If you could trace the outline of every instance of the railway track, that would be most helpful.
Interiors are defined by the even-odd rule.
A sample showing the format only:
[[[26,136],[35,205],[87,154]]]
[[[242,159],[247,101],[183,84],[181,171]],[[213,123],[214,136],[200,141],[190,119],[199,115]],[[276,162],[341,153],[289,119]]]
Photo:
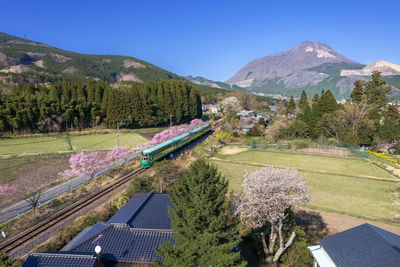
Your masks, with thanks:
[[[69,206],[37,224],[0,244],[0,252],[9,253],[16,250],[20,248],[24,248],[27,244],[33,242],[37,238],[50,230],[54,227],[60,224],[69,218],[73,217],[73,216],[84,208],[87,207],[104,196],[128,182],[133,175],[140,174],[146,171],[147,169],[139,168],[124,176],[119,178],[114,182],[91,194],[87,196],[81,200]],[[222,121],[216,123],[213,128],[214,130],[218,128],[222,125]]]
[[[52,216],[46,219],[26,230],[0,244],[0,252],[10,253],[12,251],[22,247],[34,240],[40,235],[46,232],[60,223],[71,217],[82,209],[90,205],[99,199],[116,189],[123,185],[129,181],[133,175],[140,174],[146,171],[146,169],[139,168],[126,175],[119,178],[115,181],[99,190],[89,195],[83,199],[64,209],[58,212]]]

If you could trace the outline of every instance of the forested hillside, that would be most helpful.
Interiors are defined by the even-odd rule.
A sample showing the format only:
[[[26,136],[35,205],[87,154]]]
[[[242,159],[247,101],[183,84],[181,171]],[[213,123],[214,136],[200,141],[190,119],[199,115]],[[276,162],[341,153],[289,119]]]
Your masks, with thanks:
[[[191,83],[180,81],[165,81],[142,83],[123,83],[117,88],[111,87],[107,82],[99,81],[73,82],[64,81],[54,83],[48,86],[29,83],[22,83],[15,87],[9,92],[0,92],[0,130],[2,134],[63,131],[69,128],[80,129],[102,124],[107,127],[115,127],[117,122],[121,121],[125,123],[124,127],[133,128],[158,126],[167,124],[172,114],[174,123],[181,123],[197,117],[201,117],[201,100],[199,94]]]
[[[23,82],[37,82],[41,83],[61,81],[65,80],[74,81],[84,81],[92,79],[106,81],[111,83],[121,81],[129,81],[142,82],[175,79],[173,80],[185,80],[181,77],[172,73],[139,59],[127,56],[105,55],[93,55],[81,54],[63,50],[41,43],[17,37],[0,32],[0,89],[10,88],[12,85]]]

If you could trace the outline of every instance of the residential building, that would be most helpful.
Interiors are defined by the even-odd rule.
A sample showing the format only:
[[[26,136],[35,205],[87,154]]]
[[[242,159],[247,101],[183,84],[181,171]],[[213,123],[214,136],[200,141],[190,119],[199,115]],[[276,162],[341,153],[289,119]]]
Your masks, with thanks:
[[[106,222],[98,222],[93,226],[87,228],[79,234],[59,252],[32,253],[25,262],[23,266],[123,266],[153,266],[153,259],[162,259],[157,256],[155,249],[159,247],[164,241],[174,242],[172,236],[173,232],[168,214],[168,206],[173,207],[168,194],[152,193],[137,194],[133,197],[113,216]],[[94,250],[97,245],[101,248],[101,252],[97,255]]]
[[[380,266],[385,267],[396,267],[400,266],[400,236],[372,225],[366,223],[323,239],[319,240],[319,245],[308,247],[314,258],[314,267],[367,267],[376,267]]]

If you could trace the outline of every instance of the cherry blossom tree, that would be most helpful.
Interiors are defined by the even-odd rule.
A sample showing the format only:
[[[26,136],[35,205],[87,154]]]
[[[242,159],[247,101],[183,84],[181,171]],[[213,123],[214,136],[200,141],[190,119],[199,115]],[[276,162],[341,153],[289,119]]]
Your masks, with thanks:
[[[0,196],[5,196],[11,194],[16,191],[16,187],[12,185],[11,186],[9,185],[0,185]]]
[[[102,169],[108,166],[109,163],[101,153],[95,152],[85,154],[81,152],[71,156],[69,160],[70,164],[70,169],[59,174],[65,176],[70,176],[74,175],[78,176],[87,175],[91,179],[93,179],[96,173]]]
[[[292,244],[296,234],[294,229],[286,239],[282,230],[284,225],[285,213],[288,209],[292,209],[301,203],[305,203],[309,201],[309,195],[308,190],[301,177],[296,169],[283,169],[272,167],[264,167],[254,172],[246,174],[243,185],[243,192],[237,205],[236,212],[245,224],[254,229],[261,227],[267,224],[270,226],[268,246],[266,240],[265,233],[261,232],[261,237],[263,248],[267,258],[267,262],[277,262],[284,251]],[[277,239],[279,239],[279,249],[274,253],[274,249]]]
[[[40,203],[40,199],[45,189],[48,182],[51,177],[49,171],[44,168],[37,169],[21,174],[20,180],[23,181],[17,184],[16,190],[22,195],[25,200],[31,207],[35,211],[37,207],[38,207]]]
[[[156,134],[152,139],[152,140],[148,142],[138,146],[133,150],[137,151],[141,151],[161,143],[171,139],[187,132],[191,130],[199,127],[205,123],[205,122],[200,119],[193,119],[188,126],[187,124],[186,124],[169,128],[161,132]]]
[[[127,146],[122,147],[120,146],[115,146],[113,150],[107,153],[105,158],[105,162],[109,162],[111,163],[121,159],[125,159],[128,155],[133,153],[131,147]]]
[[[225,110],[230,106],[233,111],[238,112],[242,110],[243,109],[241,105],[239,100],[236,97],[232,96],[227,98],[222,101],[221,105],[224,109]]]

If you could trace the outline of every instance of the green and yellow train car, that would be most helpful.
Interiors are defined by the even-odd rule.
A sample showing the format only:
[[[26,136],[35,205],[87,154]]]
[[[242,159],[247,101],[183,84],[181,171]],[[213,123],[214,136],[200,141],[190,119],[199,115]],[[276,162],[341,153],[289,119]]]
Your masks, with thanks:
[[[163,158],[186,145],[187,144],[205,134],[211,130],[211,124],[207,124],[171,139],[143,151],[141,161],[141,167],[146,168],[151,167],[152,163]]]

